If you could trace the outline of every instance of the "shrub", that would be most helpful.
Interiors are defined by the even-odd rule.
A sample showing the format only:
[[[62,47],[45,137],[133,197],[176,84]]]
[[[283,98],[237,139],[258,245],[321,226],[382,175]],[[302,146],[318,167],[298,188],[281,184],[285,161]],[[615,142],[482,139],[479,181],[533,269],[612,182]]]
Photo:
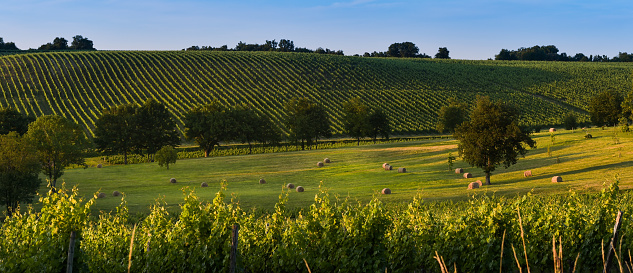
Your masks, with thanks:
[[[577,120],[576,116],[572,113],[568,113],[564,119],[564,126],[566,130],[572,130],[577,128],[578,126]]]
[[[168,170],[169,168],[169,164],[175,164],[178,157],[177,151],[171,146],[165,146],[160,149],[160,150],[156,152],[155,158],[159,165],[161,167],[165,166]]]

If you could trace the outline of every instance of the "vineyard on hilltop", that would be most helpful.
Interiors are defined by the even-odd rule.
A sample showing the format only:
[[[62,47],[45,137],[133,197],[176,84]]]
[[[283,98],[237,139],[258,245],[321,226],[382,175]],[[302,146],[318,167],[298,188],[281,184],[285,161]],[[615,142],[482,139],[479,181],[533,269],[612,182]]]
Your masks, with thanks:
[[[323,104],[329,112],[335,133],[342,133],[342,104],[350,98],[359,97],[372,108],[381,107],[386,111],[395,132],[410,133],[434,130],[438,109],[447,104],[448,98],[454,97],[471,104],[478,95],[487,95],[494,99],[506,101],[518,106],[523,114],[521,121],[525,125],[540,125],[561,124],[565,114],[571,111],[579,115],[579,121],[588,121],[587,108],[589,97],[610,88],[626,95],[632,88],[631,74],[633,63],[592,63],[477,61],[451,60],[371,58],[312,54],[261,52],[107,51],[53,52],[20,54],[0,56],[0,107],[14,107],[21,112],[37,117],[42,115],[55,114],[71,119],[85,128],[89,136],[93,135],[94,123],[104,109],[124,103],[140,103],[152,97],[165,104],[173,115],[180,132],[184,130],[183,115],[195,105],[208,103],[215,99],[227,104],[247,103],[253,106],[258,112],[271,118],[283,131],[284,105],[291,97],[307,97]]]

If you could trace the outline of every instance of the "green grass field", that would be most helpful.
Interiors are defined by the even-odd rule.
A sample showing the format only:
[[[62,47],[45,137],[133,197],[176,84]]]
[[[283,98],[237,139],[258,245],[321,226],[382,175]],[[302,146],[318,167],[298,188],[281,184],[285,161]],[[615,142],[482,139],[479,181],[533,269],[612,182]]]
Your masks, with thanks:
[[[537,148],[532,150],[516,164],[507,169],[500,167],[491,176],[492,185],[475,190],[467,190],[468,183],[477,180],[484,180],[484,173],[479,169],[471,167],[459,159],[453,165],[473,174],[472,180],[447,170],[447,158],[450,151],[457,156],[455,140],[431,140],[308,151],[180,160],[168,170],[155,163],[108,166],[103,168],[69,169],[58,182],[65,181],[67,187],[77,186],[81,194],[90,197],[99,190],[106,193],[108,197],[96,200],[95,210],[112,211],[122,200],[111,195],[114,190],[125,193],[125,198],[132,213],[146,213],[157,198],[164,200],[170,209],[177,211],[178,205],[183,199],[182,188],[194,189],[203,200],[211,200],[219,189],[221,180],[228,181],[228,193],[235,193],[243,207],[270,210],[277,201],[284,184],[291,183],[306,188],[304,193],[290,192],[288,205],[292,207],[303,207],[311,204],[321,181],[332,193],[365,202],[385,187],[392,189],[392,194],[380,197],[387,202],[408,202],[420,190],[425,201],[463,200],[475,193],[481,193],[512,196],[523,194],[531,191],[536,194],[553,194],[566,193],[570,189],[582,192],[600,190],[604,181],[613,181],[615,175],[619,175],[622,189],[633,188],[633,134],[617,132],[617,145],[613,128],[592,128],[588,130],[595,138],[584,139],[585,130],[566,131],[562,130],[555,133],[555,141],[549,157],[546,146],[551,142],[550,133],[545,132],[536,134]],[[315,164],[327,157],[333,162],[319,169]],[[380,167],[385,161],[394,166],[394,171],[385,171]],[[563,183],[550,183],[551,177],[557,175],[564,177]],[[529,178],[522,177],[525,170],[532,170],[534,176]],[[405,167],[408,173],[397,173],[397,167]],[[178,179],[176,184],[168,183],[171,177]],[[261,185],[257,182],[263,177],[268,183]],[[208,188],[200,188],[202,182],[210,183]]]

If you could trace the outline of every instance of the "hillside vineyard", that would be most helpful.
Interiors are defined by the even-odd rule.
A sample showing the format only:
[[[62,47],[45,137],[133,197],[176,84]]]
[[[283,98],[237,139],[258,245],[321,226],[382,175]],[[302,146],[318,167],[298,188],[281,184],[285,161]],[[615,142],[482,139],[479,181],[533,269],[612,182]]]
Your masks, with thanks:
[[[261,114],[269,116],[282,130],[285,116],[284,104],[292,97],[306,97],[323,104],[331,116],[334,133],[342,133],[342,104],[352,97],[359,97],[372,108],[382,108],[388,115],[394,132],[411,133],[433,130],[439,108],[447,104],[448,98],[454,97],[471,105],[478,95],[485,95],[517,105],[523,114],[521,121],[524,125],[541,125],[560,124],[568,111],[576,112],[581,122],[589,119],[586,113],[589,97],[610,88],[624,94],[632,89],[631,74],[633,63],[592,63],[477,61],[453,60],[371,58],[312,54],[263,52],[105,51],[86,52],[57,52],[21,54],[0,56],[0,107],[11,107],[35,117],[51,114],[61,115],[83,126],[89,136],[93,136],[94,123],[103,110],[115,105],[130,103],[141,103],[153,97],[167,106],[182,133],[184,128],[182,116],[194,106],[216,100],[229,105],[241,103],[250,104]]]

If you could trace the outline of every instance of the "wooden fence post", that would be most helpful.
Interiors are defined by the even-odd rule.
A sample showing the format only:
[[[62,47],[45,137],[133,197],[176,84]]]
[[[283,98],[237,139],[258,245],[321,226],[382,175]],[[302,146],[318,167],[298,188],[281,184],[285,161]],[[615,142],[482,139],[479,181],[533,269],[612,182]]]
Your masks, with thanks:
[[[607,273],[609,268],[609,266],[611,259],[611,254],[616,244],[617,239],[617,235],[621,225],[621,220],[623,212],[619,210],[616,218],[616,222],[614,226],[613,232],[613,236],[608,246],[608,248],[604,266],[603,271],[603,273]]]
[[[235,273],[236,267],[237,257],[238,237],[239,226],[238,224],[234,224],[232,228],[231,239],[230,261],[230,273]]]
[[[73,269],[74,250],[75,240],[75,231],[71,231],[70,238],[68,253],[67,262],[67,273],[72,273]]]

